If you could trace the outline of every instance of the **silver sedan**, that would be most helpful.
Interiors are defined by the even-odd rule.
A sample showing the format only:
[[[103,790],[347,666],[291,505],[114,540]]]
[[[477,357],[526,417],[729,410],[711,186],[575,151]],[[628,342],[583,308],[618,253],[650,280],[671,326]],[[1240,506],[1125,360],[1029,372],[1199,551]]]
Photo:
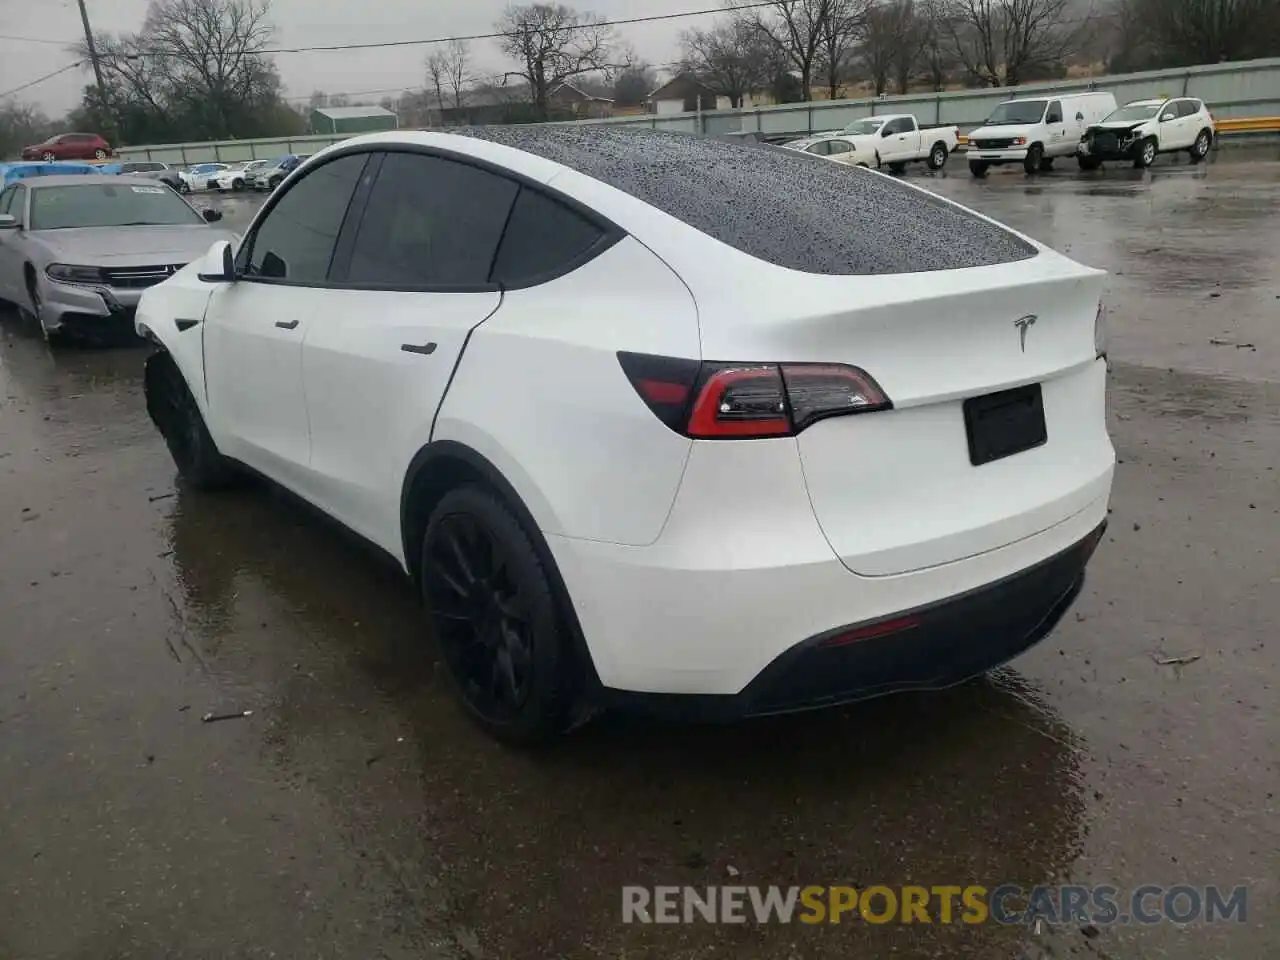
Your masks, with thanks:
[[[33,177],[9,185],[0,192],[0,296],[37,321],[46,337],[64,333],[96,334],[109,327],[132,328],[132,315],[144,289],[168,278],[186,264],[203,256],[216,240],[236,240],[235,234],[210,224],[222,217],[218,210],[201,213],[166,186],[142,177],[99,175]]]

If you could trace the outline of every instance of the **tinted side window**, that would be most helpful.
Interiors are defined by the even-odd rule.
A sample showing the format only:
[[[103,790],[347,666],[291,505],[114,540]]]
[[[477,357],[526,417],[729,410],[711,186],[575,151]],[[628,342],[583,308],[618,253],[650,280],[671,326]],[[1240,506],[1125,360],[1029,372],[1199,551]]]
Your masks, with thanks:
[[[357,154],[344,157],[314,169],[288,191],[270,211],[252,238],[249,260],[243,271],[247,276],[284,280],[301,284],[321,283],[326,280],[335,245],[350,200],[369,155]]]
[[[13,200],[17,190],[16,185],[11,185],[0,192],[0,213],[10,213]]]
[[[527,285],[568,268],[604,237],[600,228],[563,204],[535,190],[522,187],[510,216],[494,265],[492,280],[508,286]]]
[[[1178,103],[1180,117],[1187,117],[1192,116],[1199,112],[1200,106],[1199,101],[1189,100],[1183,100]]]
[[[512,180],[466,164],[432,156],[404,153],[387,153],[368,199],[353,248],[346,281],[355,285],[401,288],[420,288],[487,285],[494,257],[519,187]]]
[[[1063,115],[1061,103],[1057,101],[1053,101],[1049,105],[1046,112],[1046,123],[1059,123],[1063,122]]]
[[[820,141],[807,148],[806,152],[817,155],[824,156],[829,154],[830,147],[828,141]]]

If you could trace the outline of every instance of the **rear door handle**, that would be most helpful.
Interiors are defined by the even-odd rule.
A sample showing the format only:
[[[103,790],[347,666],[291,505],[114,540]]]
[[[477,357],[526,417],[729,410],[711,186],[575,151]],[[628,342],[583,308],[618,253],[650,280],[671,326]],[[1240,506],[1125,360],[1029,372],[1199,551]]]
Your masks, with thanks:
[[[423,344],[401,344],[401,350],[405,352],[426,355],[432,354],[436,349],[437,345],[434,341]]]
[[[276,321],[274,325],[278,328],[290,330],[294,329],[299,325],[300,321],[296,319],[289,321]]]

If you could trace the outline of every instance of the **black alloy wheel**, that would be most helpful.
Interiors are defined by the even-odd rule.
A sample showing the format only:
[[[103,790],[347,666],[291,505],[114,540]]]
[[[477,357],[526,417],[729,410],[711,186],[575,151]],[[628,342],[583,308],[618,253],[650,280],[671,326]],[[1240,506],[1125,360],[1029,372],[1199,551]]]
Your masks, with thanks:
[[[422,545],[421,588],[450,678],[472,717],[494,737],[516,743],[534,743],[564,731],[572,699],[570,647],[564,638],[551,589],[536,550],[510,510],[488,490],[477,486],[464,486],[447,493],[432,513]]]
[[[148,357],[144,377],[144,388],[148,413],[164,439],[180,476],[197,489],[214,489],[225,486],[234,478],[234,466],[221,455],[208,431],[198,406],[177,366],[167,353],[157,352]]]

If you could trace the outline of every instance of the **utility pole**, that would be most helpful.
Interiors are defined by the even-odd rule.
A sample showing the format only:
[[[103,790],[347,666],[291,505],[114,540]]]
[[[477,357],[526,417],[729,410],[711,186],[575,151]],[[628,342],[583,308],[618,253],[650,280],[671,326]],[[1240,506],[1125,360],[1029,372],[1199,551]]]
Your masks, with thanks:
[[[82,21],[87,48],[91,62],[99,94],[101,107],[104,112],[109,123],[112,122],[111,112],[109,107],[106,88],[86,6],[86,0],[77,0]]]

